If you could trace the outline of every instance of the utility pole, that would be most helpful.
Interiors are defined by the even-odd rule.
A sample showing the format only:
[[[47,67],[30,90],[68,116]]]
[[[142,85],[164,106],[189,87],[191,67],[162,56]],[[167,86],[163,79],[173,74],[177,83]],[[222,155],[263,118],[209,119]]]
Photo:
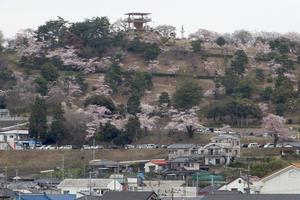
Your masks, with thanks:
[[[5,188],[7,188],[7,183],[8,171],[7,166],[5,166]]]
[[[65,178],[65,158],[63,153],[62,158],[62,175],[64,181]]]
[[[214,182],[213,173],[211,176],[211,182],[212,190],[212,194],[214,194]]]
[[[91,182],[91,176],[92,172],[90,170],[89,175],[89,195],[91,196],[92,185]]]
[[[53,180],[52,181],[53,177],[53,170],[51,170],[50,173],[50,194],[52,194]]]
[[[16,178],[16,184],[18,180],[18,169],[16,169],[16,176],[15,180]]]
[[[198,175],[199,177],[199,172],[196,173],[197,179],[196,178],[197,182],[197,186],[196,187],[198,192],[199,183],[199,179]]]
[[[249,178],[250,168],[249,160],[247,157],[247,163],[248,167],[247,172],[247,193],[250,194],[250,176]]]
[[[95,144],[95,135],[93,138],[93,145],[92,156],[92,160],[95,160],[95,147],[96,149]]]

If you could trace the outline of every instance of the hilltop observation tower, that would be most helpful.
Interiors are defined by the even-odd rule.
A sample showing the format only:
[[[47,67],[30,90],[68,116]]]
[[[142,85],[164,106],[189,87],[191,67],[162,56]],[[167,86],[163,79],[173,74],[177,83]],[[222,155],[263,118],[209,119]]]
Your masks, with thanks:
[[[149,16],[151,13],[131,12],[133,13],[128,13],[124,14],[128,17],[124,21],[128,23],[128,28],[129,30],[140,31],[144,31],[149,30],[149,28],[147,24],[149,22],[151,22],[151,18],[149,18]]]

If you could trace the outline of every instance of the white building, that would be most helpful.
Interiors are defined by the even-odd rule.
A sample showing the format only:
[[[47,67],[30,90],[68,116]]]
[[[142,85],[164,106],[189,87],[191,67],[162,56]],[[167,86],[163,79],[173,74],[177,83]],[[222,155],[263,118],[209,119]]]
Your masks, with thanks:
[[[165,167],[167,163],[165,159],[157,159],[153,160],[148,161],[150,162],[145,163],[144,169],[145,171],[145,173],[149,173],[153,172],[156,173],[163,170]]]
[[[82,194],[89,194],[91,191],[91,194],[101,196],[107,191],[111,190],[116,191],[120,191],[124,190],[122,185],[118,180],[114,179],[64,179],[57,187],[61,192],[61,194],[72,194],[76,195],[77,198],[82,196]]]
[[[228,164],[232,161],[231,160],[237,157],[240,157],[240,138],[232,135],[226,135],[222,134],[211,138],[211,142],[203,147],[199,147],[198,152],[199,154],[204,156],[205,160],[205,164],[208,165]]]
[[[21,143],[22,141],[27,140],[28,140],[29,136],[29,134],[28,130],[10,130],[8,131],[0,132],[0,140],[1,146],[0,144],[0,149],[4,150],[7,149],[20,149],[22,148]]]
[[[268,176],[267,176],[259,181],[254,183],[254,189],[256,193],[263,194],[300,194],[300,164],[293,164],[274,173]]]
[[[197,188],[195,187],[188,187],[184,186],[185,182],[186,181],[168,180],[161,180],[159,181],[144,181],[142,182],[146,185],[142,187],[141,187],[139,191],[153,191],[161,198],[167,197],[172,198],[172,196],[175,198],[179,198],[184,199],[188,197],[194,197],[194,199],[197,195]]]
[[[238,191],[242,193],[247,193],[249,187],[249,189],[251,194],[253,194],[255,193],[254,190],[253,182],[256,181],[260,180],[259,179],[258,177],[249,177],[249,185],[248,182],[247,177],[239,177],[220,187],[218,190],[223,191]]]
[[[197,154],[197,146],[194,144],[172,144],[167,147],[168,151],[169,160],[177,157],[189,156]]]

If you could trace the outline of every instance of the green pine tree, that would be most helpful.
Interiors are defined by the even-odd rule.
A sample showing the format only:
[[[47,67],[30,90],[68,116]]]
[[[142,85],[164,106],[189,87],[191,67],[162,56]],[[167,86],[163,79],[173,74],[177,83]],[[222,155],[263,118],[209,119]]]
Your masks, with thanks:
[[[68,134],[67,127],[66,129],[65,122],[66,120],[64,116],[64,112],[62,108],[61,104],[58,104],[54,106],[53,111],[53,121],[52,121],[50,130],[49,139],[56,143],[56,144],[61,143],[63,139],[65,139]]]
[[[38,96],[35,100],[35,102],[31,110],[31,112],[29,120],[29,135],[36,140],[43,140],[45,137],[47,133],[47,109],[46,105],[45,100],[39,97]]]

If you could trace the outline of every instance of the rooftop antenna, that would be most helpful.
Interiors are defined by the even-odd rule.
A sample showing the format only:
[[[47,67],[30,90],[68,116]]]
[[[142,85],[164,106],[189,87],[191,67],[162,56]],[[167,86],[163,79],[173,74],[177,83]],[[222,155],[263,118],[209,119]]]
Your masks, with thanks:
[[[184,37],[184,31],[185,33],[184,28],[182,24],[181,29],[181,39],[185,38]]]

